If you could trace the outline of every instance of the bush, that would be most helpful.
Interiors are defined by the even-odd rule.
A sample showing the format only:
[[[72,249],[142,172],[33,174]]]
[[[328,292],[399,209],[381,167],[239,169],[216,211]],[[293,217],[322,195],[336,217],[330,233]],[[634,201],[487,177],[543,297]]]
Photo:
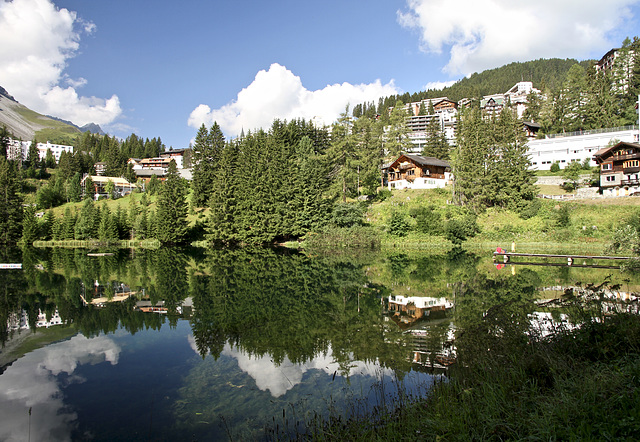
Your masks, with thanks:
[[[550,167],[550,172],[559,172],[561,170],[560,167],[559,162],[555,161]]]
[[[400,236],[406,236],[409,226],[404,216],[400,212],[394,211],[392,214],[390,221],[389,220],[388,232],[393,235]]]
[[[364,211],[362,206],[357,203],[339,203],[334,206],[332,213],[331,223],[337,227],[346,228],[354,226],[358,226],[363,224],[363,215]]]
[[[443,228],[441,215],[436,211],[435,211],[433,206],[423,207],[413,208],[410,212],[410,216],[416,220],[415,230],[418,232],[428,234],[437,235],[443,232]]]
[[[453,218],[447,221],[445,228],[445,232],[447,239],[451,241],[455,245],[459,245],[467,239],[474,236],[481,231],[477,222],[477,218],[473,215],[469,214],[463,217]]]
[[[571,219],[570,218],[570,208],[568,205],[564,204],[565,205],[561,205],[557,213],[556,218],[556,225],[559,227],[568,227],[570,224]]]

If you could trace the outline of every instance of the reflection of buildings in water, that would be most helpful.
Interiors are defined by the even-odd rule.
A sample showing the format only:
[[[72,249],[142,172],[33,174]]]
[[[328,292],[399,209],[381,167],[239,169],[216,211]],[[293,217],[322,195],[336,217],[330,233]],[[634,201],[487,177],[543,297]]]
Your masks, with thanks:
[[[102,284],[96,280],[91,288],[82,283],[82,294],[80,295],[85,306],[91,304],[99,307],[103,307],[110,302],[120,302],[124,301],[133,295],[137,294],[137,292],[132,291],[130,287],[123,283],[115,282],[110,282],[106,284]]]
[[[413,351],[412,358],[413,363],[427,368],[431,370],[441,371],[446,369],[455,362],[456,358],[455,335],[455,327],[453,323],[450,322],[446,323],[436,324],[423,328],[406,331],[411,336],[410,343]]]
[[[29,323],[29,317],[26,310],[23,309],[19,312],[14,312],[9,315],[7,327],[12,331],[19,330],[27,330],[30,328]],[[48,328],[55,325],[59,325],[64,324],[62,320],[57,309],[56,309],[50,318],[48,319],[46,314],[40,310],[39,311],[36,322],[36,327],[40,328],[44,327]]]
[[[409,337],[409,347],[413,350],[410,359],[413,363],[426,368],[431,371],[443,371],[455,361],[455,347],[453,343],[455,338],[455,326],[449,320],[443,319],[446,312],[454,308],[453,302],[449,301],[444,297],[430,297],[391,295],[388,299],[388,313],[390,317]],[[429,318],[429,322],[420,322]],[[418,322],[422,325],[417,328]]]
[[[421,319],[431,315],[432,312],[449,310],[453,308],[454,304],[443,297],[438,298],[428,297],[422,297],[412,296],[408,297],[400,295],[391,295],[388,299],[388,310],[392,315],[392,319],[399,324],[410,325]]]
[[[159,301],[154,304],[149,299],[144,299],[136,302],[135,309],[146,313],[151,313],[166,314],[169,312],[169,308],[165,306],[165,301]],[[187,297],[181,304],[176,306],[176,312],[180,315],[185,315],[189,316],[193,314],[193,301],[191,297]]]
[[[601,290],[590,290],[589,288],[581,286],[558,286],[539,287],[539,291],[544,294],[543,298],[537,301],[538,304],[552,303],[556,300],[560,299],[567,291],[571,291],[578,297],[582,297],[584,301],[593,300],[599,300],[602,295],[602,307],[603,313],[619,313],[623,312],[640,314],[640,307],[638,304],[639,298],[637,293],[609,288],[604,288]]]

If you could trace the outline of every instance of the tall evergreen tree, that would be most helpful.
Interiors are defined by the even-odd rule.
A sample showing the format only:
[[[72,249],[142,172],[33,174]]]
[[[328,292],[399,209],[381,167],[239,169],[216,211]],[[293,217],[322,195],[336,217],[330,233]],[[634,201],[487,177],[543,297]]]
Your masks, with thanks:
[[[31,246],[36,239],[37,241],[39,234],[39,226],[38,221],[35,214],[36,210],[34,206],[30,205],[24,208],[21,242],[23,246]]]
[[[197,207],[206,207],[211,196],[212,190],[212,184],[216,176],[219,158],[221,153],[225,146],[224,135],[216,121],[208,131],[203,124],[198,131],[193,148],[192,161],[192,171],[193,175],[192,184],[193,193],[192,198],[192,203]]]
[[[238,142],[234,141],[226,144],[219,161],[219,166],[216,171],[216,177],[212,184],[213,190],[210,200],[210,215],[208,221],[208,236],[211,241],[218,243],[234,244],[238,242],[240,238],[238,231],[239,223],[239,208],[237,200],[239,192],[238,182],[241,178],[238,173],[239,171],[239,155]]]
[[[182,179],[178,174],[176,164],[173,159],[169,165],[165,181],[162,185],[157,202],[156,222],[157,230],[157,239],[162,243],[176,244],[185,242],[188,228],[187,217],[188,207],[186,197],[186,187]]]
[[[22,219],[23,215],[22,204],[22,200],[19,194],[18,172],[15,165],[12,165],[4,156],[0,156],[0,244],[14,244],[20,239],[22,232]]]

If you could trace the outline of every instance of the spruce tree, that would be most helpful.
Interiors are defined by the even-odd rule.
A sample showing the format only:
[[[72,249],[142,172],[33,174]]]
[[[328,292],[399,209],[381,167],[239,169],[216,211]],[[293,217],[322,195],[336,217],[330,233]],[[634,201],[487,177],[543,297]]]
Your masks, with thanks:
[[[18,172],[15,166],[3,156],[0,156],[0,244],[14,244],[19,240],[22,234],[22,219],[23,215],[22,204],[22,200],[19,194],[19,184],[17,178]]]
[[[223,150],[219,162],[215,179],[212,185],[213,191],[210,200],[210,214],[207,227],[209,240],[218,243],[233,244],[239,242],[238,228],[239,208],[237,200],[239,191],[238,186],[238,181],[243,178],[238,175],[239,169],[239,155],[238,142],[229,142]]]
[[[31,246],[36,239],[38,239],[39,234],[38,227],[38,221],[35,215],[36,211],[35,206],[29,205],[24,209],[21,242],[23,246]]]
[[[168,168],[165,182],[162,184],[157,202],[156,222],[157,230],[157,238],[161,243],[168,244],[176,244],[185,242],[188,228],[187,217],[188,207],[186,197],[186,188],[182,178],[178,175],[175,161],[172,160]]]

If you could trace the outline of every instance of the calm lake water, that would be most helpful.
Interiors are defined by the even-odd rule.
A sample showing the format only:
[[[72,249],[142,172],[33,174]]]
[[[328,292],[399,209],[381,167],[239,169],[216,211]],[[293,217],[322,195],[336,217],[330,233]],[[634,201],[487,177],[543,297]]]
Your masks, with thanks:
[[[3,250],[1,262],[21,262],[24,270],[0,270],[0,337],[2,341],[0,388],[0,440],[254,440],[304,431],[303,422],[314,416],[351,415],[409,397],[425,394],[455,357],[454,330],[479,319],[493,305],[519,299],[550,298],[577,284],[609,282],[620,284],[617,295],[638,291],[640,276],[615,270],[492,264],[491,253],[408,254],[398,253],[328,256],[309,256],[300,253],[262,249],[212,251],[165,249],[150,251],[96,251],[55,249],[51,250]]]

